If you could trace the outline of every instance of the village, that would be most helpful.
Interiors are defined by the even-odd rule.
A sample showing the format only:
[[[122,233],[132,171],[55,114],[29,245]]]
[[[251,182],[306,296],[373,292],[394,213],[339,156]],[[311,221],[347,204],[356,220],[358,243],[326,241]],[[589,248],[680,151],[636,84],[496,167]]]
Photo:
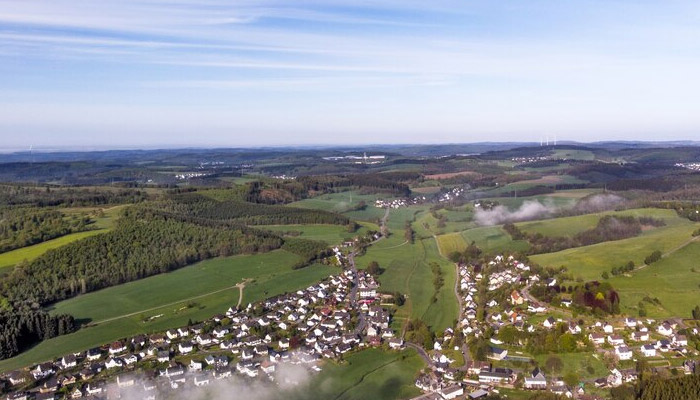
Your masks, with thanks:
[[[379,283],[367,272],[355,269],[351,254],[335,246],[333,255],[343,268],[341,272],[303,290],[274,297],[247,306],[243,309],[229,308],[225,314],[217,315],[206,321],[150,335],[140,335],[36,365],[30,368],[10,372],[3,377],[8,385],[17,389],[6,397],[11,400],[75,399],[79,398],[118,399],[124,392],[137,391],[146,399],[153,400],[165,393],[175,393],[189,387],[206,386],[217,380],[236,377],[273,384],[295,385],[299,382],[275,382],[277,367],[284,364],[302,366],[310,375],[322,371],[323,360],[341,358],[344,354],[360,348],[384,346],[389,349],[400,350],[405,346],[390,328],[391,313],[378,305],[381,296]],[[345,246],[350,247],[354,242],[347,242]]]
[[[652,319],[620,318],[585,318],[591,322],[586,324],[582,318],[575,322],[569,310],[573,303],[568,299],[562,300],[559,309],[539,301],[529,294],[529,289],[536,284],[551,286],[557,285],[557,278],[542,279],[527,265],[511,256],[506,257],[498,255],[485,266],[458,264],[457,292],[460,305],[460,318],[455,329],[448,328],[434,345],[429,355],[432,362],[429,368],[417,378],[415,385],[426,394],[415,399],[431,400],[464,398],[477,399],[505,389],[521,389],[535,391],[546,391],[569,398],[588,400],[604,398],[588,392],[587,387],[599,389],[614,387],[637,380],[636,361],[654,362],[653,371],[669,368],[675,373],[690,374],[700,373],[700,363],[697,351],[688,347],[688,339],[679,332],[685,330],[681,320],[656,321]],[[535,334],[558,330],[569,334],[585,352],[591,349],[595,357],[606,360],[611,367],[606,375],[591,379],[579,379],[575,382],[567,382],[560,374],[549,375],[539,366],[524,368],[519,366],[532,364],[533,359],[524,354],[524,339],[508,344],[499,339],[499,331],[507,329]],[[450,365],[455,362],[442,354],[456,335],[462,334],[464,342],[485,336],[488,332],[486,357],[483,361],[472,360],[464,344],[453,349],[463,353],[466,363],[456,368]],[[674,358],[682,360],[679,366],[673,368],[667,358]],[[570,315],[570,318],[555,318],[551,315]],[[691,333],[698,336],[698,328],[692,328]]]
[[[528,265],[512,256],[499,255],[483,265],[455,264],[458,279],[454,288],[460,310],[457,324],[438,335],[431,349],[409,342],[390,328],[392,310],[379,306],[383,296],[379,282],[365,270],[357,270],[353,258],[357,241],[348,241],[332,249],[339,273],[305,289],[250,304],[241,309],[234,307],[205,321],[149,335],[139,335],[4,375],[8,386],[18,389],[7,396],[7,400],[87,398],[117,399],[130,390],[137,390],[151,400],[192,387],[206,386],[220,379],[238,378],[273,385],[298,383],[276,380],[276,370],[284,364],[301,366],[310,376],[320,372],[326,360],[341,360],[347,353],[370,347],[383,347],[390,351],[415,349],[428,365],[416,378],[415,384],[424,394],[417,399],[479,398],[510,389],[545,391],[582,400],[603,398],[589,392],[590,388],[600,389],[614,387],[637,379],[636,360],[654,361],[654,368],[671,369],[687,374],[698,373],[697,351],[689,347],[682,320],[657,321],[646,318],[574,318],[571,311],[575,306],[570,298],[562,298],[556,306],[537,300],[530,292],[537,285],[547,288],[556,287],[559,276],[541,276]],[[556,331],[569,335],[581,352],[590,352],[610,366],[608,374],[572,382],[557,374],[546,373],[525,350],[527,335],[537,336]],[[510,329],[523,333],[519,340],[504,342],[501,333]],[[486,349],[484,357],[474,356],[470,343],[480,341]],[[683,359],[681,365],[658,362],[673,357]],[[699,335],[696,327],[689,333]],[[376,234],[370,240],[381,238]]]

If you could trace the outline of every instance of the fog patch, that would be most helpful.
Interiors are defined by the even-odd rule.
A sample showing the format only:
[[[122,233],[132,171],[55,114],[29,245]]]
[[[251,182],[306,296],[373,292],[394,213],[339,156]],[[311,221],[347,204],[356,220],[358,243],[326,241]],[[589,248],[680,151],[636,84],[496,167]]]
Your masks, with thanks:
[[[559,209],[551,204],[546,205],[538,201],[532,200],[527,200],[520,207],[513,211],[502,205],[499,205],[487,210],[478,208],[475,213],[474,218],[477,224],[483,226],[487,226],[503,224],[509,222],[514,222],[545,218],[551,216]]]

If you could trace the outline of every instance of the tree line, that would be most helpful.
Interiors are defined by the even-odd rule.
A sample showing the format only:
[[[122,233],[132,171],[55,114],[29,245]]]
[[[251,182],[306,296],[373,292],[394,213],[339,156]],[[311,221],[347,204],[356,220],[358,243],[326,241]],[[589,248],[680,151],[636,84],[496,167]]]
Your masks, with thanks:
[[[117,189],[95,188],[65,187],[14,185],[0,185],[0,204],[9,205],[29,205],[37,207],[63,206],[68,207],[80,207],[113,204],[138,203],[148,198],[147,192],[134,189]]]
[[[523,231],[513,223],[503,224],[503,229],[515,240],[527,240],[531,246],[527,254],[537,254],[555,252],[571,248],[591,245],[604,242],[624,239],[640,235],[644,226],[660,227],[666,225],[663,220],[650,217],[618,216],[607,215],[602,217],[594,228],[578,233],[572,237],[552,237],[543,235],[539,233],[528,233]]]

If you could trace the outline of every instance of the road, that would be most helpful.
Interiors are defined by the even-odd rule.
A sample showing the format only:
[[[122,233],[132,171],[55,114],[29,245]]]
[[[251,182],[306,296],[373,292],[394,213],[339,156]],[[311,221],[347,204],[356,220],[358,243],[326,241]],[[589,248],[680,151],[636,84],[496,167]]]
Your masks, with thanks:
[[[355,250],[348,255],[350,267],[354,274],[354,279],[353,286],[350,293],[351,305],[352,309],[357,310],[357,294],[359,283],[359,277],[355,261]],[[383,217],[382,217],[380,230],[381,236],[372,243],[376,243],[386,237],[387,231],[387,222],[390,209],[387,208]],[[364,330],[366,325],[365,313],[358,312],[359,316],[357,325],[355,328],[354,333],[357,335],[361,334]]]

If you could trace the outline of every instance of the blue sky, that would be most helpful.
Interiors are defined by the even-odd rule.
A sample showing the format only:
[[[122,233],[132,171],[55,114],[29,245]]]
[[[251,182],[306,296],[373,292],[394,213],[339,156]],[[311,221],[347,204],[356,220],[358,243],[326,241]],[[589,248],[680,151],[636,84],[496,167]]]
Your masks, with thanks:
[[[422,143],[537,140],[546,135],[577,141],[700,139],[700,1],[503,1],[233,0],[0,0],[0,147],[4,149],[98,148],[386,143]]]

